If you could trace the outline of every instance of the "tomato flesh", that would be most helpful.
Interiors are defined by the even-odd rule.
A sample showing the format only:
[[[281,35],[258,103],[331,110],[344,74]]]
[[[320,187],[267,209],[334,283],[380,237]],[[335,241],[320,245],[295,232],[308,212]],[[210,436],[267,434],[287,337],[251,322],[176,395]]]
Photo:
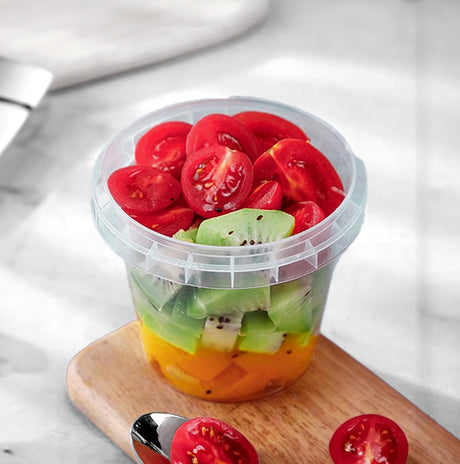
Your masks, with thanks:
[[[187,202],[196,213],[205,218],[213,217],[233,211],[240,207],[248,195],[252,185],[253,177],[253,170],[251,162],[244,153],[218,145],[213,145],[194,153],[188,157],[183,167],[181,179],[182,191]]]
[[[113,172],[108,179],[108,187],[115,201],[129,214],[149,214],[164,208],[175,202],[181,193],[181,187],[179,181],[170,174],[150,166],[142,165],[131,165],[119,169]]]
[[[195,219],[195,214],[182,197],[171,206],[149,214],[131,214],[131,217],[144,226],[164,235],[172,236],[181,229],[186,230],[192,225]]]
[[[215,144],[225,146],[231,149],[245,153],[251,160],[255,160],[259,153],[259,147],[257,139],[251,131],[241,122],[231,116],[216,113],[205,116],[196,123],[190,131],[187,137],[186,146],[187,156],[203,148],[211,146]]]
[[[352,418],[345,422],[336,430],[331,439],[329,445],[329,451],[332,459],[335,464],[406,464],[408,455],[408,441],[402,429],[393,421],[386,417],[374,414],[366,414]]]
[[[228,424],[217,419],[205,417],[197,417],[186,422],[179,427],[175,433],[171,445],[171,451],[170,456],[171,464],[258,464],[259,460],[256,450],[246,437],[236,429]]]
[[[287,202],[313,201],[328,215],[335,210],[344,198],[343,186],[339,176],[330,162],[321,152],[308,142],[298,139],[284,139],[277,143],[270,149],[261,155],[254,164],[254,182],[260,182],[266,180],[275,180],[279,182],[283,190],[283,194]]]
[[[137,164],[150,165],[173,175],[176,179],[180,178],[181,170],[186,158],[186,151],[185,146],[186,142],[186,138],[193,125],[180,121],[170,121],[156,125],[146,132],[138,141],[135,148],[135,159]]]
[[[325,214],[317,204],[312,201],[306,201],[293,204],[286,208],[284,211],[294,216],[295,222],[295,226],[294,224],[293,234],[296,234],[312,227],[320,222],[327,217]]]
[[[283,196],[281,187],[279,183],[273,180],[263,182],[255,187],[249,195],[243,204],[244,208],[262,209],[271,210],[277,210],[281,209]]]
[[[308,136],[296,125],[289,121],[279,116],[265,112],[253,111],[246,111],[234,115],[234,117],[240,121],[249,129],[253,132],[259,142],[260,150],[259,155],[271,148],[274,144],[283,139],[290,138],[297,138],[303,140],[309,140]]]

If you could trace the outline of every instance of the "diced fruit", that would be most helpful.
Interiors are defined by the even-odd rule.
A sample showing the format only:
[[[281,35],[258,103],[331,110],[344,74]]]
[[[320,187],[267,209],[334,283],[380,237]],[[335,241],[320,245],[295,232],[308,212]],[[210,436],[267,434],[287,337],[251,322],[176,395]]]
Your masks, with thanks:
[[[275,181],[264,181],[256,186],[249,195],[243,204],[243,208],[261,209],[270,210],[277,210],[281,209],[283,196],[282,190],[280,184]]]
[[[147,327],[159,337],[177,347],[189,353],[194,353],[197,347],[202,331],[205,319],[199,319],[188,317],[186,307],[189,288],[185,286],[182,291],[176,296],[179,287],[169,282],[172,285],[164,285],[163,292],[160,296],[153,296],[155,293],[152,288],[145,289],[140,287],[133,278],[133,271],[131,274],[132,280],[130,281],[135,308],[137,313],[143,324]],[[157,284],[155,288],[162,288]],[[154,300],[156,306],[152,305]],[[160,281],[164,283],[169,281]]]
[[[231,351],[235,345],[240,330],[243,314],[225,314],[227,315],[215,316],[209,316],[205,322],[201,339],[202,346],[224,351]]]
[[[230,116],[222,114],[210,114],[199,120],[191,129],[187,137],[186,146],[187,156],[203,148],[215,145],[220,145],[245,153],[251,161],[255,160],[259,153],[259,147],[257,139],[251,131],[241,122]]]
[[[131,217],[141,224],[150,229],[163,235],[172,236],[180,230],[183,229],[188,229],[193,222],[195,217],[195,213],[187,204],[181,196],[175,203],[168,207],[149,214],[130,214]]]
[[[294,226],[294,217],[282,211],[274,210],[261,210],[244,208],[217,218],[208,219],[202,222],[199,227],[196,239],[197,243],[210,245],[231,246],[242,246],[258,244],[270,242],[290,236]]]
[[[138,292],[140,298],[146,298],[156,310],[160,311],[166,303],[170,302],[177,293],[183,286],[168,279],[164,279],[154,275],[133,268],[128,274],[128,277],[132,292],[136,295]]]
[[[311,201],[304,202],[299,202],[291,205],[284,210],[295,217],[295,226],[293,231],[293,235],[299,233],[312,227],[322,221],[326,216],[319,206],[315,202]]]
[[[181,193],[181,184],[170,174],[150,166],[142,165],[132,165],[117,170],[112,173],[108,179],[108,187],[113,197],[123,210],[129,214],[149,214],[169,206],[175,202],[179,197]]]
[[[178,230],[173,236],[173,238],[184,241],[188,242],[193,243],[195,242],[196,236],[198,229],[199,225],[202,221],[198,218],[190,227],[185,230],[183,229]]]
[[[159,337],[177,347],[189,353],[193,354],[196,350],[201,333],[203,327],[199,327],[199,331],[194,325],[197,320],[189,317],[190,325],[188,328],[184,328],[185,321],[183,318],[181,326],[170,321],[170,315],[155,310],[149,311],[143,311],[142,322]]]
[[[273,322],[269,317],[266,311],[257,311],[245,314],[238,343],[238,348],[242,351],[246,351],[262,353],[273,353],[277,352],[285,338],[286,334],[277,330]]]
[[[271,286],[271,303],[268,312],[269,317],[274,323],[278,330],[291,333],[302,333],[308,331],[311,327],[312,318],[311,295],[311,278],[301,278],[288,282]]]
[[[290,138],[296,138],[304,140],[309,140],[308,136],[297,126],[291,122],[279,116],[265,112],[251,111],[246,111],[234,115],[233,117],[239,120],[249,129],[253,132],[259,142],[260,150],[260,154],[271,148],[274,144],[283,139]]]
[[[135,152],[135,159],[137,164],[142,164],[149,165],[171,174],[179,180],[182,167],[186,158],[186,152],[185,145],[187,135],[192,127],[192,125],[188,123],[180,121],[171,121],[159,124],[153,127],[144,134],[139,140],[136,145]]]
[[[194,288],[188,304],[188,315],[192,317],[201,318],[213,315],[218,316],[230,313],[240,313],[262,309],[267,309],[270,304],[270,290],[269,286],[258,287],[245,289],[222,289]]]
[[[214,145],[192,153],[187,159],[182,170],[181,182],[183,194],[190,207],[199,215],[205,218],[215,217],[238,209],[243,203],[250,191],[253,179],[253,170],[251,162],[245,153],[227,148],[219,145]]]
[[[330,161],[310,143],[299,139],[284,139],[277,143],[270,149],[261,155],[254,164],[254,182],[260,182],[266,180],[277,180],[281,185],[285,199],[290,202],[313,201],[328,215],[335,210],[344,198],[342,182]]]

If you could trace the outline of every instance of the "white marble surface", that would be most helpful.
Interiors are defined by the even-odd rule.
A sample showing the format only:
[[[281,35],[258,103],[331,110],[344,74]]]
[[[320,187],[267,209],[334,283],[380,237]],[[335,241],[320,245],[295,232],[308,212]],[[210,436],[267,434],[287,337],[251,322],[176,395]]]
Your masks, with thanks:
[[[65,392],[65,369],[70,358],[89,343],[134,318],[122,261],[107,248],[92,224],[89,208],[90,169],[101,147],[124,126],[149,111],[179,100],[213,96],[250,95],[274,99],[299,106],[332,123],[348,140],[357,155],[366,162],[369,180],[369,196],[366,221],[361,234],[337,265],[322,332],[396,388],[456,436],[460,438],[460,244],[458,239],[460,192],[458,151],[457,147],[460,99],[460,3],[454,0],[325,1],[273,0],[267,19],[258,29],[228,44],[138,71],[51,93],[29,119],[21,133],[0,158],[0,463],[16,464],[30,462],[49,464],[91,462],[129,463],[130,459],[70,405]]]

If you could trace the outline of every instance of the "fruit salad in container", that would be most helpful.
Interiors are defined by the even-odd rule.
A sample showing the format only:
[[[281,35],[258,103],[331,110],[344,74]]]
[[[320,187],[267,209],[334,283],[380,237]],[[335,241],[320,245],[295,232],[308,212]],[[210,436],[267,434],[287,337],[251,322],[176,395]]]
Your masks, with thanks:
[[[365,198],[365,171],[342,138],[332,128],[316,118],[293,108],[258,99],[234,98],[183,103],[149,115],[126,130],[101,154],[93,185],[93,213],[100,232],[113,249],[125,259],[128,278],[147,362],[173,387],[192,396],[211,401],[243,401],[265,396],[284,389],[302,375],[312,361],[333,270],[338,258],[358,233],[362,220]]]

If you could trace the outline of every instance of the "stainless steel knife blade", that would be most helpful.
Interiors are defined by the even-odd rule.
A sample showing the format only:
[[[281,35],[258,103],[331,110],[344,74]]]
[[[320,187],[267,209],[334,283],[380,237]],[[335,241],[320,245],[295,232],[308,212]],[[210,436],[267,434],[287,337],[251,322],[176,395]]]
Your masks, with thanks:
[[[52,81],[52,76],[51,72],[41,67],[0,57],[0,156],[18,132],[26,120],[30,113],[39,103],[48,89]]]

